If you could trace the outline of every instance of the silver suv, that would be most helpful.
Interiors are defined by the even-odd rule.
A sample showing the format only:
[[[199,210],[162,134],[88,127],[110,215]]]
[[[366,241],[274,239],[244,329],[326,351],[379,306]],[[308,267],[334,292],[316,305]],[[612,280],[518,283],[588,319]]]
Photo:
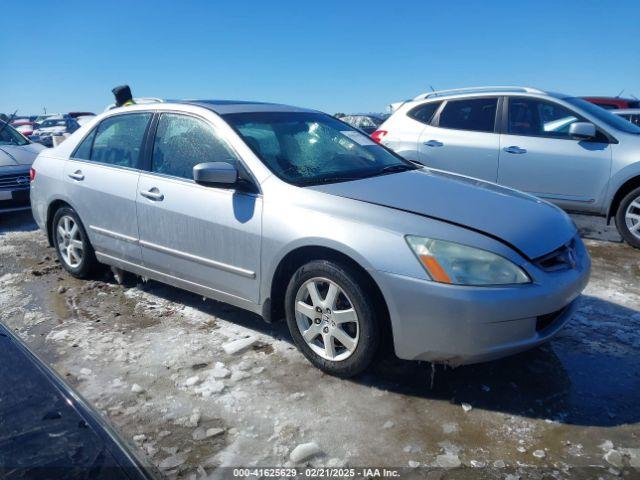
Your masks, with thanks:
[[[439,169],[455,172],[517,189],[550,201],[567,210],[613,218],[622,237],[634,247],[640,248],[640,128],[583,99],[526,87],[481,87],[425,93],[408,101],[392,105],[396,111],[371,137],[408,159]]]
[[[82,279],[102,263],[239,306],[270,319],[286,318],[293,340],[313,364],[333,374],[345,376],[356,374],[370,363],[381,340],[392,341],[399,358],[462,364],[492,359],[530,348],[549,340],[570,317],[589,276],[590,258],[569,217],[560,209],[534,197],[491,184],[417,166],[377,144],[360,131],[322,112],[272,104],[212,101],[131,106],[108,111],[80,129],[58,147],[44,151],[33,164],[31,197],[34,218],[47,235],[66,271]]]

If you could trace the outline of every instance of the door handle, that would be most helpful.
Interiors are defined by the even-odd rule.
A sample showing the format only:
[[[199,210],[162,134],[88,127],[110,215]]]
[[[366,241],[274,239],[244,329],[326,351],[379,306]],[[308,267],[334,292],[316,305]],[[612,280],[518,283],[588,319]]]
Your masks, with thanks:
[[[510,147],[505,147],[503,150],[508,153],[513,154],[523,154],[527,153],[527,150],[516,146],[508,146]]]
[[[75,172],[68,174],[68,177],[74,180],[81,181],[85,178],[81,170],[76,170]]]
[[[147,191],[143,191],[139,193],[144,197],[154,201],[161,201],[164,199],[164,195],[160,193],[158,189],[155,187]]]
[[[442,147],[444,144],[442,142],[435,140],[431,140],[424,142],[424,145],[431,147]]]

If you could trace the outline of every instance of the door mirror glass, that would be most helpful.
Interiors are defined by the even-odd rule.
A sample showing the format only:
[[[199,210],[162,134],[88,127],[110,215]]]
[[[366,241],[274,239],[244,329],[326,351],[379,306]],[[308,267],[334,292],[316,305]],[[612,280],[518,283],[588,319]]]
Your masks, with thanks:
[[[581,139],[590,139],[596,137],[596,130],[595,125],[589,122],[575,122],[570,125],[569,129],[569,133],[572,138]]]
[[[226,162],[208,162],[206,163],[199,163],[193,167],[193,178],[196,183],[204,185],[209,185],[230,186],[236,184],[238,177],[238,171],[234,165]]]

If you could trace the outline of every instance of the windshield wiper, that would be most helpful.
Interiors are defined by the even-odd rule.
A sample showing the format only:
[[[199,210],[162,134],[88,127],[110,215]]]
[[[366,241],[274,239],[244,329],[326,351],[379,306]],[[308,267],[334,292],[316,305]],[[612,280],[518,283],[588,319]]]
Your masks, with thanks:
[[[316,178],[304,179],[298,182],[303,186],[318,184],[334,183],[358,180],[360,180],[389,173],[394,173],[412,170],[419,168],[404,164],[396,164],[392,165],[389,165],[378,170],[351,176],[329,176]]]
[[[306,186],[318,184],[334,183],[350,181],[357,180],[364,178],[366,178],[362,176],[345,176],[341,177],[326,177],[314,178],[300,181],[301,186]]]
[[[411,165],[401,164],[395,164],[393,165],[389,165],[384,167],[377,172],[377,174],[392,173],[402,172],[405,171],[414,170],[418,167],[409,166]]]

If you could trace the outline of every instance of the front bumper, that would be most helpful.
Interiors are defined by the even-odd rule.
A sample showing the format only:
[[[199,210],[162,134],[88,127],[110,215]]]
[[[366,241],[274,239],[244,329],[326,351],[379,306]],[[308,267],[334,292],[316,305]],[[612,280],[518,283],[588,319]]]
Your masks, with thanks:
[[[30,209],[29,178],[29,167],[19,166],[15,167],[4,167],[0,168],[0,213],[5,213]]]
[[[382,291],[389,309],[396,355],[403,359],[428,361],[453,365],[476,363],[496,359],[538,346],[553,337],[574,313],[579,295],[588,283],[590,271],[590,258],[580,240],[577,268],[551,273],[536,271],[534,283],[524,285],[497,287],[473,287],[448,285],[385,272],[371,272]]]

